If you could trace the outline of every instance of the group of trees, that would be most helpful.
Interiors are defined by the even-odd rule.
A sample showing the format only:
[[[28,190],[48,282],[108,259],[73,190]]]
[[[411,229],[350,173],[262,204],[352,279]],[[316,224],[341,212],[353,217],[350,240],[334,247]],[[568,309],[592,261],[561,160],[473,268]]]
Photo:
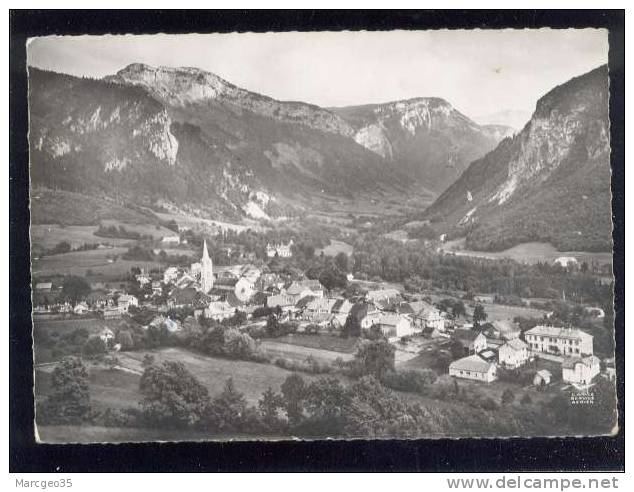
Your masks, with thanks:
[[[97,230],[93,234],[99,237],[138,240],[152,240],[154,236],[147,234],[143,234],[136,231],[126,229],[123,225],[116,226],[116,225],[105,226],[101,223]]]
[[[605,285],[591,273],[582,271],[570,271],[559,266],[546,263],[540,263],[533,265],[523,264],[510,260],[495,260],[449,255],[439,255],[434,251],[420,247],[416,242],[404,243],[386,238],[365,234],[357,237],[353,244],[352,269],[357,277],[380,278],[387,281],[402,282],[412,290],[431,289],[468,291],[475,292],[494,292],[501,296],[538,297],[555,299],[560,298],[565,290],[567,300],[591,302],[601,305],[612,301],[612,285]]]

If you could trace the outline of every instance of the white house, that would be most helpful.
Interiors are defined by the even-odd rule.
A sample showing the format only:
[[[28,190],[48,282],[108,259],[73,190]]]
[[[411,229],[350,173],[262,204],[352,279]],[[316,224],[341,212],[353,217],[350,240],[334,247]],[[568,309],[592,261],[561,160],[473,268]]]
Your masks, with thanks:
[[[400,296],[400,292],[397,290],[392,288],[383,289],[373,290],[368,291],[366,295],[366,300],[370,302],[386,301],[398,298]]]
[[[561,256],[554,260],[554,264],[557,264],[564,268],[566,268],[570,266],[575,266],[578,264],[578,260],[574,257],[565,256]]]
[[[121,313],[128,312],[130,306],[138,307],[138,300],[134,295],[122,294],[118,299],[118,307]]]
[[[208,307],[204,309],[204,317],[206,318],[213,319],[217,321],[221,321],[225,319],[230,318],[235,314],[235,310],[230,304],[225,301],[211,301]]]
[[[88,305],[84,302],[79,302],[81,303],[76,304],[74,308],[73,309],[74,314],[81,315],[86,314],[89,310],[89,309]]]
[[[138,282],[141,287],[142,287],[147,284],[148,284],[152,281],[150,276],[146,274],[142,273],[135,276],[136,281]]]
[[[416,313],[413,316],[415,326],[420,329],[431,328],[441,332],[445,332],[445,319],[437,308],[427,303],[422,303],[420,310]]]
[[[119,308],[115,306],[116,307],[110,306],[106,306],[104,309],[103,313],[104,319],[113,319],[120,318],[122,314]]]
[[[287,244],[281,243],[272,245],[267,243],[266,249],[267,257],[272,257],[279,256],[277,257],[287,258],[292,256],[292,250],[291,248],[294,244],[292,238]]]
[[[569,328],[539,325],[525,332],[525,338],[532,351],[536,353],[542,352],[556,355],[560,355],[572,357],[580,357],[593,354],[593,337],[587,333],[575,328]]]
[[[600,370],[600,359],[592,354],[591,356],[580,358],[575,357],[566,359],[562,363],[562,379],[566,382],[585,385],[590,383],[595,376],[599,374]]]
[[[294,311],[295,307],[295,302],[294,297],[286,294],[278,294],[269,296],[266,301],[266,306],[270,308],[275,308],[280,307],[284,313],[285,312]]]
[[[515,339],[519,337],[521,333],[519,326],[512,321],[507,319],[501,320],[495,320],[491,323],[492,327],[492,335],[497,338],[501,338],[505,340],[510,340]]]
[[[39,292],[51,292],[52,288],[52,283],[50,282],[39,282],[38,284],[37,282],[35,289]]]
[[[529,358],[529,354],[528,345],[523,341],[518,338],[511,339],[498,348],[498,359],[500,364],[510,368],[516,368],[525,364]]]
[[[177,245],[180,244],[180,237],[177,235],[174,235],[170,236],[164,236],[162,239],[162,243],[167,244],[173,245]]]
[[[296,302],[300,299],[309,295],[316,297],[323,297],[324,294],[323,287],[318,280],[304,280],[302,281],[298,281],[292,282],[290,286],[286,290],[286,294],[294,297]]]
[[[488,383],[497,379],[497,367],[495,363],[485,361],[477,355],[472,355],[453,361],[449,367],[449,375],[455,377],[474,380],[483,381]]]
[[[407,317],[398,314],[390,313],[381,313],[376,324],[378,325],[383,335],[387,337],[388,341],[393,342],[405,336],[411,336],[414,332],[411,323]]]

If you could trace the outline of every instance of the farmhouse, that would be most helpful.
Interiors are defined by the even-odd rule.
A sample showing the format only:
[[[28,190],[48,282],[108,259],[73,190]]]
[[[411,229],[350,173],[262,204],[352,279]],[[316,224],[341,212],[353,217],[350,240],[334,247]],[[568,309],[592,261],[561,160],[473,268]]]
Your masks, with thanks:
[[[292,256],[292,252],[293,240],[291,239],[287,244],[281,243],[272,245],[267,243],[266,250],[267,257],[271,258],[276,256],[283,258],[287,258]]]
[[[376,303],[382,301],[390,301],[398,298],[400,295],[399,291],[395,289],[390,288],[386,289],[372,290],[368,291],[366,295],[366,300],[369,302]]]
[[[503,345],[499,347],[498,352],[499,363],[509,368],[516,368],[525,364],[529,358],[529,354],[528,345],[523,341],[518,338],[510,340]]]
[[[283,312],[295,311],[295,306],[294,297],[286,294],[270,295],[266,301],[266,306],[270,308],[275,308],[280,307]]]
[[[445,320],[440,311],[433,306],[427,303],[422,303],[421,307],[413,317],[415,326],[421,329],[426,328],[430,328],[441,332],[445,332]]]
[[[108,306],[107,305],[104,309],[103,313],[104,319],[113,319],[120,318],[122,314],[118,307]]]
[[[452,339],[458,342],[463,346],[464,352],[466,355],[479,353],[487,347],[487,340],[484,334],[481,333],[474,330],[466,329],[455,329],[452,335]]]
[[[323,297],[323,288],[321,284],[318,280],[304,280],[302,281],[296,281],[292,283],[286,290],[286,294],[292,296],[297,300],[298,300],[308,295],[311,295],[317,297]]]
[[[580,384],[589,384],[592,380],[600,371],[600,359],[594,355],[582,358],[575,357],[566,359],[562,363],[562,379],[566,382]]]
[[[551,354],[578,357],[593,354],[593,337],[587,333],[575,328],[569,328],[539,325],[525,332],[525,338],[533,352],[542,352]]]
[[[449,375],[455,377],[474,380],[483,381],[488,383],[494,381],[497,377],[497,367],[495,363],[488,362],[484,360],[477,355],[472,355],[457,360],[451,363],[449,367]]]
[[[564,268],[566,268],[570,266],[575,266],[578,264],[578,260],[576,258],[567,256],[561,256],[554,260],[553,264],[558,265],[559,265]]]
[[[235,309],[229,304],[225,301],[212,301],[208,307],[204,309],[204,317],[218,321],[221,321],[225,319],[230,318],[235,314]]]
[[[117,301],[119,310],[123,313],[128,311],[130,306],[138,307],[138,299],[132,295],[124,294],[120,296]]]

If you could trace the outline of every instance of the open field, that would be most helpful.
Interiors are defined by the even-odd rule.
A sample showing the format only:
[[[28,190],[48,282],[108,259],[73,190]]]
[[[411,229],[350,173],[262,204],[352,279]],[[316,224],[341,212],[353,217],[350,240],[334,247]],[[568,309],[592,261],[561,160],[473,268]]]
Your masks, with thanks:
[[[56,318],[52,318],[36,315],[33,319],[34,331],[45,329],[52,333],[58,333],[61,335],[68,333],[80,328],[84,328],[91,334],[96,334],[107,327],[113,330],[125,325],[126,321],[122,319],[105,320],[96,318],[78,318],[71,315],[67,318],[62,318],[58,316]]]
[[[273,365],[245,361],[216,358],[179,348],[165,348],[160,350],[148,351],[122,352],[118,356],[121,366],[142,373],[141,363],[145,354],[153,354],[157,362],[169,360],[182,362],[208,389],[211,397],[222,392],[225,382],[229,377],[233,378],[236,388],[245,394],[247,401],[252,404],[256,404],[261,395],[269,386],[278,391],[282,383],[291,372]],[[313,376],[301,374],[307,381],[315,377]]]
[[[93,274],[103,275],[107,279],[118,278],[129,272],[132,267],[139,266],[150,268],[160,268],[161,263],[153,261],[147,262],[135,260],[124,260],[120,258],[113,260],[113,256],[119,256],[128,250],[124,247],[115,247],[115,248],[80,251],[44,257],[32,261],[32,275],[40,277],[72,274],[73,275],[85,276],[88,269],[92,270]]]
[[[264,438],[251,435],[207,433],[198,429],[175,429],[153,428],[108,427],[88,425],[76,426],[65,425],[52,426],[37,425],[37,429],[40,442],[53,443],[95,443],[104,442],[111,443],[134,442],[172,442],[176,441],[245,440],[260,440]]]
[[[227,230],[232,230],[236,232],[244,231],[248,229],[259,230],[264,230],[264,227],[260,225],[255,221],[244,220],[244,223],[240,224],[231,223],[208,219],[201,218],[189,215],[170,213],[156,213],[157,216],[166,221],[175,220],[180,228],[188,228],[194,230],[220,229]]]
[[[349,256],[353,253],[354,249],[353,246],[341,241],[335,240],[331,240],[329,245],[321,249],[316,250],[314,254],[319,255],[322,253],[327,256],[335,256],[339,253],[342,252]]]
[[[312,335],[298,334],[296,333],[277,338],[274,341],[287,344],[319,349],[350,354],[355,352],[358,341],[356,338],[345,338],[335,335],[329,335],[321,334],[316,336]]]
[[[330,363],[339,358],[345,360],[349,360],[354,356],[350,353],[336,352],[332,351],[280,342],[276,340],[263,340],[260,345],[260,348],[269,355],[275,357],[283,357],[298,361],[303,361],[310,356],[321,362]]]
[[[442,247],[445,252],[449,252],[461,256],[469,256],[492,259],[499,259],[506,258],[525,263],[533,264],[539,262],[546,262],[551,263],[556,259],[563,256],[575,257],[580,263],[585,261],[589,263],[593,261],[604,264],[612,262],[612,252],[583,252],[569,251],[565,252],[557,251],[555,247],[549,243],[533,242],[520,244],[504,251],[498,252],[486,252],[469,250],[464,248],[465,242],[465,238],[446,242]]]
[[[62,241],[68,241],[74,248],[84,244],[103,243],[120,247],[131,242],[129,239],[114,239],[95,236],[94,233],[97,229],[97,226],[64,226],[56,224],[33,224],[31,227],[31,237],[33,248],[50,249]]]

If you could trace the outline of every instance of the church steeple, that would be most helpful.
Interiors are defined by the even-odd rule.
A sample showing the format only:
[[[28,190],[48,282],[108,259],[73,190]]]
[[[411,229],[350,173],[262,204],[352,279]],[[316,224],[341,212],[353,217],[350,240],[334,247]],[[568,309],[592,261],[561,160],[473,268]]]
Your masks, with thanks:
[[[201,286],[204,293],[208,293],[213,287],[213,264],[208,252],[206,240],[204,240],[203,250],[201,262]]]

